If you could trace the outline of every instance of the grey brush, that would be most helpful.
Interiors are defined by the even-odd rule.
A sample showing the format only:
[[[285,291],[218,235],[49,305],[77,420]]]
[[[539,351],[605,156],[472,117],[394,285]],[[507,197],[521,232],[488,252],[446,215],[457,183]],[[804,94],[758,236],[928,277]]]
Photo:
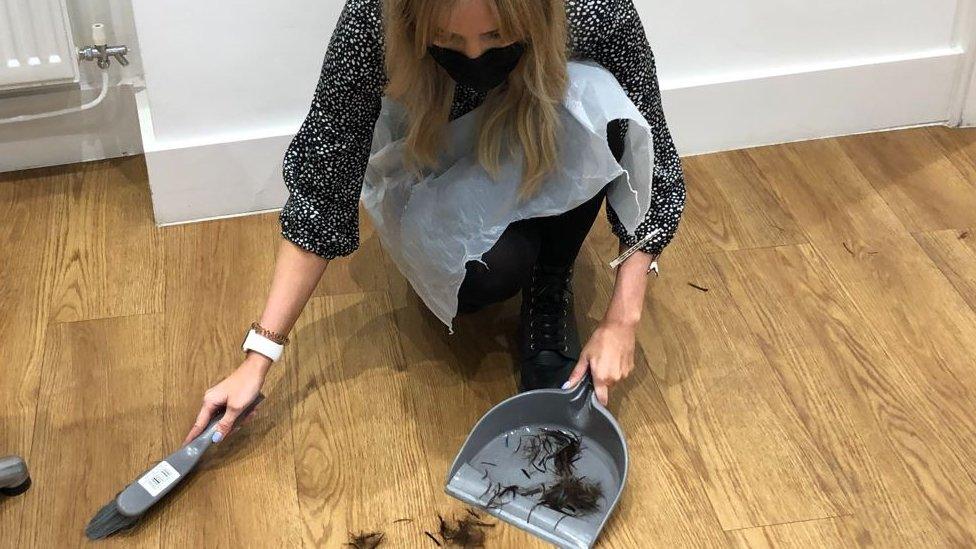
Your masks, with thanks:
[[[0,494],[7,496],[15,496],[24,493],[30,487],[31,481],[27,467],[23,459],[16,456],[0,457]]]
[[[191,441],[146,471],[120,492],[93,517],[86,528],[86,536],[91,540],[101,539],[135,526],[146,511],[161,500],[193,470],[204,453],[212,444],[212,437],[217,428],[218,423],[224,415],[224,409],[213,416],[204,431]],[[238,420],[247,417],[265,397],[260,392],[255,398],[238,416]]]

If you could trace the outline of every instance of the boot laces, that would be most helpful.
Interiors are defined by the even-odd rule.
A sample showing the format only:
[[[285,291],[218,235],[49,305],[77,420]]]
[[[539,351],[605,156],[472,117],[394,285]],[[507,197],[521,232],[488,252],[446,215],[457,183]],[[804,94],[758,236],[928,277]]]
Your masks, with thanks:
[[[566,330],[568,307],[572,294],[570,286],[571,270],[553,273],[542,270],[537,267],[534,273],[529,293],[529,318],[528,331],[531,350],[543,349],[568,351]]]

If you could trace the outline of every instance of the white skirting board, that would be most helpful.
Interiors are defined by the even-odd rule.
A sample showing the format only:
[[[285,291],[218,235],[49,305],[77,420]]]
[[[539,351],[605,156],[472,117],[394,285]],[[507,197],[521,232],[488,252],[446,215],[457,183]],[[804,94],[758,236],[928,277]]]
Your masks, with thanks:
[[[664,109],[681,156],[904,127],[945,123],[963,53],[958,47],[940,50],[892,58],[857,60],[825,66],[807,66],[756,74],[736,74],[696,81],[662,81]],[[279,128],[249,136],[220,136],[214,139],[174,144],[158,144],[153,134],[148,100],[137,95],[157,225],[165,225],[281,209],[288,195],[281,177],[281,160],[293,131]]]

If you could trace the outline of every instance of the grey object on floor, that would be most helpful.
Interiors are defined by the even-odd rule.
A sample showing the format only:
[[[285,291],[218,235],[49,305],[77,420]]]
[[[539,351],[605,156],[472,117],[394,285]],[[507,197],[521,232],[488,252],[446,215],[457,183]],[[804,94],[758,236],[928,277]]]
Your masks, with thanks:
[[[585,548],[593,545],[617,503],[626,481],[628,462],[627,445],[622,431],[612,414],[596,399],[589,375],[577,387],[566,390],[542,389],[521,393],[498,404],[482,417],[468,436],[453,463],[447,476],[445,489],[448,494],[468,504],[482,508],[494,516],[558,546],[568,548]],[[518,456],[521,442],[535,430],[547,428],[574,432],[583,438],[583,450],[575,467],[579,475],[600,483],[603,495],[599,510],[591,515],[581,516],[567,515],[539,505],[538,498],[513,493],[500,505],[490,506],[492,485],[499,487],[517,485],[527,488],[551,481],[550,473],[525,465],[525,459]]]
[[[225,412],[221,410],[212,417],[205,430],[194,439],[140,475],[137,479],[127,486],[111,501],[100,509],[86,527],[86,536],[92,540],[105,538],[120,531],[129,529],[135,526],[146,511],[165,497],[197,464],[203,454],[212,444],[212,436]],[[238,416],[238,420],[245,418],[265,397],[260,392],[255,398]]]
[[[7,496],[14,496],[19,495],[27,491],[31,484],[31,480],[27,466],[22,458],[15,456],[0,457],[0,494]]]

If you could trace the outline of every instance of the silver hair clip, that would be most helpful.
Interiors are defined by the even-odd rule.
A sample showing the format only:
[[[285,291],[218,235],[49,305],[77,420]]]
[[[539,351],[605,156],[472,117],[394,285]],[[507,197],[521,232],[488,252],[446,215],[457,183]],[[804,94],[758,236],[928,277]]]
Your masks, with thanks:
[[[662,230],[658,228],[652,231],[640,240],[611,261],[610,261],[609,265],[611,269],[615,269],[624,261],[636,252],[637,250],[648,242]],[[648,273],[653,270],[657,275],[658,270],[656,261],[653,261],[648,268]]]

